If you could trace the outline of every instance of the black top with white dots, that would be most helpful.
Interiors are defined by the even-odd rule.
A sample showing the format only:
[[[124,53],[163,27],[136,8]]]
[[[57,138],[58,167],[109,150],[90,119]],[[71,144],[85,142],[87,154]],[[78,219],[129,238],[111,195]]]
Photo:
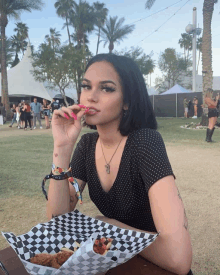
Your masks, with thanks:
[[[109,191],[105,192],[101,186],[96,168],[95,159],[95,148],[99,136],[97,132],[85,134],[82,136],[75,149],[71,162],[72,172],[72,176],[87,182],[89,191],[90,198],[104,216],[117,220],[135,228],[152,232],[157,232],[152,216],[148,194],[150,187],[156,182],[166,176],[170,175],[174,175],[169,161],[164,143],[160,133],[155,130],[144,128],[130,133],[126,141],[117,176],[113,185]],[[103,169],[105,169],[104,162]]]

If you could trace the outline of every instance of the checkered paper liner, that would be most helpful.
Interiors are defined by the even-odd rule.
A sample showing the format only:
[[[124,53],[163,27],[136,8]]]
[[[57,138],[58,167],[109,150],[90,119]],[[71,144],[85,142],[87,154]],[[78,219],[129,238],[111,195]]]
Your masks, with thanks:
[[[39,224],[32,228],[28,233],[17,236],[10,232],[2,232],[2,234],[17,254],[29,274],[36,275],[77,275],[79,274],[88,275],[101,273],[113,268],[129,260],[151,244],[157,238],[159,234],[149,234],[120,228],[85,215],[76,210],[75,211],[55,217],[48,222]],[[39,253],[45,253],[54,254],[60,251],[61,247],[66,247],[72,250],[76,247],[75,241],[80,244],[80,248],[58,269],[38,265],[30,263],[29,259]],[[105,256],[95,253],[93,247],[95,240],[100,237],[113,238],[112,246]]]

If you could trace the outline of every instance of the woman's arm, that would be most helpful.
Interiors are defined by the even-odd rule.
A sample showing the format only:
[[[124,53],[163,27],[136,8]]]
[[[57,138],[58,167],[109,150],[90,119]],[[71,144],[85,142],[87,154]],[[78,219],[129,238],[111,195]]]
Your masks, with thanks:
[[[148,260],[164,269],[180,275],[186,275],[190,270],[192,262],[192,250],[190,236],[188,230],[188,224],[182,200],[175,184],[173,176],[168,176],[156,182],[149,190],[149,197],[153,219],[158,232],[160,233],[156,240],[139,254]],[[101,220],[122,228],[154,234],[157,232],[148,232],[131,227],[116,220],[107,218],[102,216],[97,216],[97,218]]]
[[[205,102],[208,106],[214,105],[212,106],[217,106],[218,101],[213,101],[212,99],[208,98],[207,99],[206,97]]]
[[[61,215],[70,212],[74,210],[78,201],[78,198],[74,187],[69,183],[67,179],[63,180],[55,180],[51,179],[50,181],[48,193],[47,211],[47,216],[49,220],[54,216]],[[69,168],[70,159],[72,151],[68,148],[64,149],[64,148],[60,149],[55,147],[53,155],[53,163],[57,166],[63,168]],[[81,193],[82,193],[86,184],[83,180],[76,179],[78,182]]]

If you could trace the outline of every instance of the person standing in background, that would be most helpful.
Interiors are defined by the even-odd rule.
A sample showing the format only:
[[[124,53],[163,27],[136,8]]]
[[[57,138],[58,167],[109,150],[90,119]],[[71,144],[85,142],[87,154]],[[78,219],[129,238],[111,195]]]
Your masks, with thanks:
[[[12,127],[14,123],[16,120],[16,106],[14,103],[11,109],[12,113],[12,120],[11,125],[8,126],[11,127]]]
[[[33,118],[34,126],[33,124],[34,128],[32,129],[36,129],[36,117],[38,121],[40,126],[40,129],[43,129],[41,122],[40,111],[41,113],[41,105],[38,101],[37,103],[37,98],[34,98],[34,101],[31,103],[30,108],[31,106],[31,110],[33,113]]]
[[[42,105],[44,116],[45,116],[46,128],[47,129],[51,128],[50,127],[49,123],[50,109],[50,105],[45,98],[44,100],[43,98],[43,107]]]
[[[198,107],[198,101],[197,97],[194,97],[193,101],[194,109],[194,116],[191,118],[197,119]]]
[[[60,109],[60,107],[59,100],[56,101],[54,97],[52,100],[51,106],[52,112],[53,114],[54,110],[56,110]]]
[[[5,124],[6,120],[6,111],[4,106],[3,103],[0,103],[0,113],[3,117],[3,124]]]
[[[20,105],[20,126],[21,124],[20,129],[23,129],[25,125],[25,120],[23,106],[24,108],[24,103],[23,101]]]
[[[19,130],[20,128],[20,124],[19,126],[20,122],[20,106],[19,105],[21,104],[17,104],[16,107],[16,116],[17,126]]]
[[[184,108],[184,117],[187,118],[188,118],[188,106],[190,101],[187,101],[187,98],[185,97],[183,102]]]
[[[214,101],[213,98],[213,89],[209,88],[208,87],[205,97],[205,104],[209,105],[208,106],[208,116],[209,122],[206,135],[206,141],[208,142],[212,142],[212,139],[211,139],[215,129],[216,121],[217,123],[218,114],[217,107],[219,99],[219,93],[216,97]]]
[[[28,102],[26,101],[23,108],[25,120],[25,126],[24,130],[27,130],[27,121],[29,124],[30,130],[32,130],[31,119],[31,108]]]

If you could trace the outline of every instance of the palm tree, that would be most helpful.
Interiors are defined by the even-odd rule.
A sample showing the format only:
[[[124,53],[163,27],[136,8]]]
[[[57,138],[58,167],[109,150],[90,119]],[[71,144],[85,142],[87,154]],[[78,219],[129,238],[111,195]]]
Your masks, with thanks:
[[[9,40],[6,36],[6,65],[7,67],[13,63],[13,59],[15,52],[14,48],[12,46],[12,42],[10,38]],[[2,47],[2,46],[0,43],[0,52]],[[0,63],[1,61],[1,55],[0,57]],[[1,37],[0,35],[0,39],[1,41]],[[1,73],[1,68],[0,71]]]
[[[103,3],[101,3],[97,1],[98,2],[93,3],[93,5],[95,13],[96,20],[95,24],[98,28],[98,38],[96,54],[98,54],[98,51],[100,40],[101,27],[103,27],[105,23],[108,12],[108,9],[104,7],[106,5]]]
[[[21,47],[20,38],[19,39],[18,35],[13,35],[11,38],[11,47],[14,49],[15,53],[15,58],[11,66],[12,67],[16,66],[19,62],[20,61],[18,57],[18,53],[21,51]]]
[[[73,26],[75,30],[75,34],[77,38],[77,46],[79,50],[83,44],[83,49],[85,49],[85,41],[84,41],[86,32],[87,33],[91,33],[94,29],[95,20],[95,16],[93,7],[89,5],[86,1],[79,0],[79,4],[78,4],[74,2],[74,7],[71,14],[70,18],[70,22],[72,26]]]
[[[213,84],[212,60],[212,46],[211,27],[212,19],[214,8],[214,4],[218,2],[217,0],[204,0],[203,7],[203,28],[202,49],[202,71],[204,71],[203,78],[203,93],[207,93],[206,92],[208,88],[212,88]]]
[[[202,51],[202,37],[201,37],[197,39],[197,50],[199,51],[199,55],[197,67],[197,75],[198,73],[198,69],[200,60],[200,56]]]
[[[184,51],[185,61],[188,61],[189,59],[189,52],[192,51],[192,37],[191,35],[186,33],[182,33],[181,35],[182,37],[183,38],[179,39],[180,48],[184,48]]]
[[[74,0],[59,0],[53,5],[55,6],[57,15],[62,18],[66,21],[64,25],[65,26],[67,27],[67,31],[69,40],[69,46],[71,43],[69,27],[69,18],[71,14],[71,11],[74,7]]]
[[[50,28],[50,34],[45,36],[45,39],[48,44],[53,50],[54,52],[55,50],[55,48],[58,47],[61,43],[60,39],[61,33],[60,35],[59,31],[56,31],[56,28]]]
[[[33,10],[41,10],[41,9],[43,5],[43,0],[36,0],[32,1],[28,0],[10,0],[4,1],[6,0],[0,0],[0,19],[2,43],[1,52],[1,67],[2,89],[2,102],[4,105],[6,109],[8,119],[10,116],[10,110],[8,94],[7,68],[6,57],[6,37],[5,30],[8,24],[8,22],[9,18],[13,18],[18,19],[21,12],[26,11],[30,12]]]
[[[26,39],[28,38],[28,32],[29,28],[28,27],[25,23],[20,22],[16,23],[16,25],[17,26],[14,30],[16,33],[17,31],[17,38],[20,40],[21,48],[23,55],[28,43],[27,43]]]
[[[114,43],[120,44],[120,41],[124,41],[122,40],[126,38],[126,36],[129,34],[134,30],[135,26],[136,25],[125,25],[123,26],[125,19],[124,17],[119,19],[118,18],[117,16],[113,17],[108,17],[110,18],[106,20],[106,24],[105,27],[101,27],[101,36],[104,40],[104,48],[108,42],[109,44],[109,53],[113,53],[112,52],[114,48]]]

